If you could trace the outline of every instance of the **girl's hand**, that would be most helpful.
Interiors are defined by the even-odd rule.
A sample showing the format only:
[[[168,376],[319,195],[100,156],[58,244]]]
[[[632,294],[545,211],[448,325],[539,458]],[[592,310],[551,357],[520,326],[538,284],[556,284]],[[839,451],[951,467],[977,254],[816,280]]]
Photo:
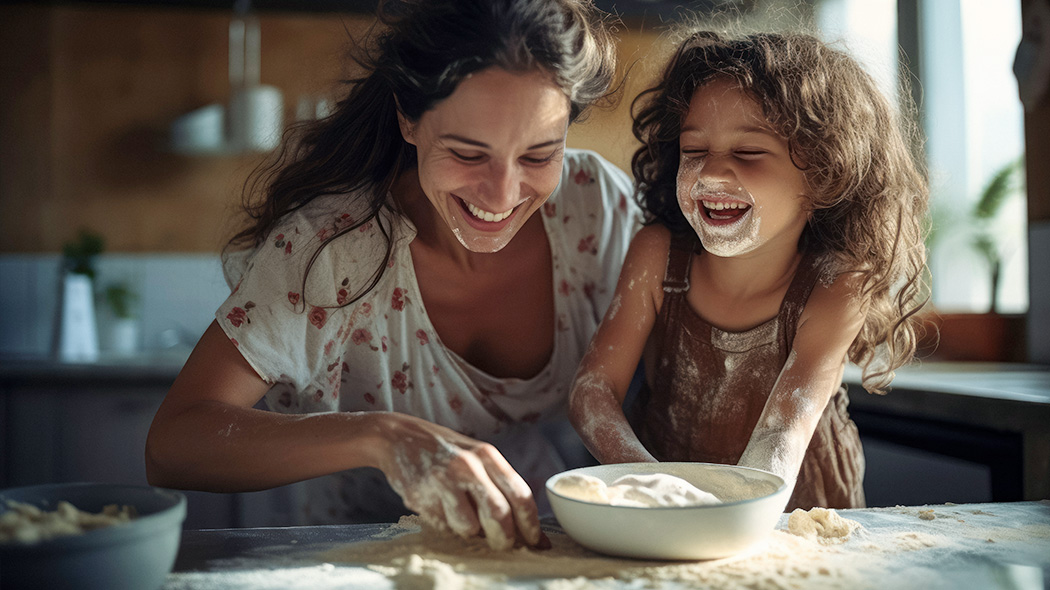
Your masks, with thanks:
[[[465,436],[445,427],[403,414],[389,414],[392,424],[385,434],[389,443],[379,466],[393,488],[402,498],[408,508],[416,512],[429,524],[467,538],[483,533],[490,547],[499,550],[511,549],[519,538],[530,546],[543,548],[551,546],[540,528],[537,508],[530,488],[494,446]]]

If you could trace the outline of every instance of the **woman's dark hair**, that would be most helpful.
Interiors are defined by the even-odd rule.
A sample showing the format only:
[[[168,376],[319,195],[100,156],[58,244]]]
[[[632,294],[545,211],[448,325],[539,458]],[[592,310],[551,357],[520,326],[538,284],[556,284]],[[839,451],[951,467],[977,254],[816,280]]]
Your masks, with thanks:
[[[879,391],[891,381],[894,369],[910,361],[914,353],[919,322],[913,315],[925,304],[926,251],[924,241],[929,191],[919,151],[918,132],[908,103],[902,117],[879,90],[875,82],[853,58],[810,35],[766,33],[730,37],[713,32],[695,32],[677,47],[657,84],[643,92],[632,105],[634,135],[644,144],[631,158],[637,193],[649,222],[660,222],[676,233],[693,232],[681,211],[676,192],[681,125],[696,90],[714,79],[733,80],[759,104],[770,125],[787,141],[793,160],[804,174],[810,218],[799,245],[827,255],[835,274],[854,272],[860,277],[860,294],[868,306],[865,324],[849,351],[850,359],[864,368],[863,384],[870,391]]]
[[[388,0],[380,3],[378,19],[365,42],[350,57],[363,69],[361,76],[345,81],[351,87],[330,116],[297,129],[273,163],[257,172],[246,191],[246,210],[252,222],[232,239],[226,249],[251,248],[261,243],[283,216],[304,206],[320,195],[349,194],[366,213],[321,243],[307,267],[306,273],[321,249],[340,236],[374,219],[387,239],[386,259],[375,271],[369,284],[359,286],[347,304],[366,294],[379,280],[393,250],[390,235],[377,212],[389,204],[387,193],[401,173],[415,165],[415,148],[403,140],[398,124],[397,111],[415,122],[430,108],[453,93],[460,82],[474,72],[493,66],[513,72],[545,71],[563,89],[570,102],[570,122],[578,120],[592,103],[609,95],[615,71],[615,47],[603,13],[594,8],[590,0]]]

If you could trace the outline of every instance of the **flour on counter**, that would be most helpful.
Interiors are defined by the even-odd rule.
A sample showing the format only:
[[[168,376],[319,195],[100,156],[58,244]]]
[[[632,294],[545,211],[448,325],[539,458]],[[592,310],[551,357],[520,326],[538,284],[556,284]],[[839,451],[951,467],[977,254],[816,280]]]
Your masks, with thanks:
[[[7,500],[8,510],[0,515],[0,543],[33,544],[58,537],[77,535],[96,529],[128,522],[136,516],[134,508],[129,506],[109,505],[104,507],[100,513],[83,512],[67,501],[58,502],[54,511],[46,511],[30,504]]]
[[[390,581],[382,574],[360,568],[337,567],[332,564],[324,563],[319,565],[227,571],[221,573],[207,572],[183,572],[170,574],[162,590],[344,590],[350,588],[379,588],[390,587]]]
[[[382,535],[385,540],[358,542],[326,551],[317,557],[333,564],[359,564],[388,578],[397,590],[465,590],[518,587],[530,582],[542,590],[596,590],[619,587],[625,582],[648,588],[683,588],[699,586],[769,590],[791,587],[791,580],[806,580],[806,588],[823,589],[849,587],[853,590],[880,587],[874,576],[884,558],[877,554],[860,564],[850,555],[783,531],[773,531],[766,541],[746,553],[725,559],[693,562],[667,562],[614,558],[595,553],[580,546],[564,533],[551,529],[545,531],[553,544],[551,549],[542,551],[520,546],[508,552],[491,550],[481,539],[468,540],[428,527],[417,516],[406,517]]]
[[[473,590],[486,589],[573,590],[683,590],[701,587],[758,590],[900,589],[949,590],[964,588],[1001,587],[1002,577],[1021,567],[1026,575],[1039,575],[1040,564],[1047,568],[1046,548],[1050,545],[1050,519],[1030,521],[1008,503],[994,508],[971,506],[902,507],[847,511],[850,534],[832,545],[792,533],[789,515],[783,515],[776,530],[749,551],[726,559],[691,562],[656,562],[609,557],[586,550],[557,528],[544,527],[553,547],[545,552],[521,546],[504,552],[491,549],[483,539],[466,539],[428,527],[418,516],[407,517],[365,540],[331,545],[269,547],[265,555],[223,564],[238,571],[171,573],[163,590],[246,590],[368,588],[403,590]],[[920,510],[934,510],[935,520],[918,520]],[[976,553],[990,558],[976,564],[972,558]],[[816,520],[835,521],[830,516],[818,514]],[[1009,564],[1009,572],[994,563]],[[824,532],[843,530],[831,525]]]

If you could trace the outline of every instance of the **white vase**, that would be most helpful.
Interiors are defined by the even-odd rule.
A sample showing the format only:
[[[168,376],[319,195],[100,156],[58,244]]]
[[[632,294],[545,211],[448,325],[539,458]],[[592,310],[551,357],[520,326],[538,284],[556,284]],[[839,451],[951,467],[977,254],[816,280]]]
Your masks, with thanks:
[[[64,362],[95,362],[99,356],[99,348],[92,279],[86,275],[71,273],[63,275],[57,351],[57,358]]]

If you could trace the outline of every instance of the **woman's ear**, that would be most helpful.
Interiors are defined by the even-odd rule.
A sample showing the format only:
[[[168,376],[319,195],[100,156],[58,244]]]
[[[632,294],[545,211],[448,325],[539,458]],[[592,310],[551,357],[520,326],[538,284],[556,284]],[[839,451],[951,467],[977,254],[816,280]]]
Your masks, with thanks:
[[[408,120],[399,109],[396,110],[400,131],[405,141],[410,144],[415,145],[414,137],[415,123]]]

